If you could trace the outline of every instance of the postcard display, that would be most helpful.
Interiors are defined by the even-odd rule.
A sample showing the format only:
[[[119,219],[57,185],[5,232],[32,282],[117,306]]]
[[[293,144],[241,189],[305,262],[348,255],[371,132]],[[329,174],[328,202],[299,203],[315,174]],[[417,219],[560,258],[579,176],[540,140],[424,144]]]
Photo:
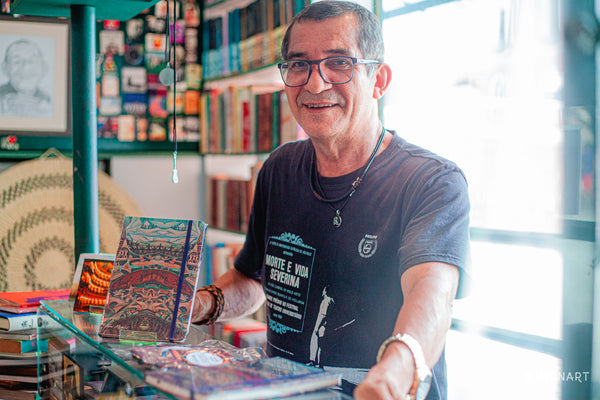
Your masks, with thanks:
[[[200,221],[135,217],[125,216],[122,233],[115,259],[99,331],[99,336],[106,338],[169,342],[183,342],[189,329],[194,298],[198,282],[200,265],[207,225]]]
[[[171,22],[167,25],[167,1],[161,1],[128,21],[98,20],[96,77],[97,76],[98,137],[117,139],[122,142],[164,142],[173,137],[173,118],[177,118],[176,125],[178,141],[198,142],[200,135],[199,101],[202,75],[199,52],[200,16],[199,0],[169,1]],[[167,30],[173,47],[170,63],[176,70],[177,88],[174,107],[172,89],[159,82],[159,73],[166,66]],[[173,17],[176,12],[175,27],[173,31]]]

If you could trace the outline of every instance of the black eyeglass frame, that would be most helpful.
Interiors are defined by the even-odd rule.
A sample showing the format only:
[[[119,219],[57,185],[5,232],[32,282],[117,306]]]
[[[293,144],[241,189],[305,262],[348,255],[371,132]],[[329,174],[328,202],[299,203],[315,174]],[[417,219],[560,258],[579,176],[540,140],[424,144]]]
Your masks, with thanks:
[[[351,81],[353,78],[356,64],[381,64],[382,62],[377,60],[363,59],[347,56],[330,56],[322,59],[316,60],[309,60],[297,59],[288,60],[278,63],[277,66],[284,84],[289,87],[298,87],[306,85],[309,81],[310,77],[312,73],[312,65],[317,65],[318,72],[324,82],[332,84],[345,84]],[[336,58],[343,58],[348,59],[352,61],[352,72],[349,79],[344,82],[331,82],[326,79],[323,75],[321,68],[321,63],[326,60]],[[304,83],[296,85],[289,85],[285,80],[284,75],[283,77],[284,72],[282,68],[284,64],[288,63],[291,62],[304,62],[308,64],[308,74],[306,79]]]

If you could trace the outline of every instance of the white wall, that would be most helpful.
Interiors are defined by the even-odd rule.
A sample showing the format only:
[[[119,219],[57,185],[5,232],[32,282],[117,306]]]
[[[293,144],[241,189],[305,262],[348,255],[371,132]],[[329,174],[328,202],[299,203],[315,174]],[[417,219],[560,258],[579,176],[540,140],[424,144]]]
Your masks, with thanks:
[[[179,183],[175,184],[172,181],[172,173],[173,163],[172,156],[166,155],[162,156],[119,156],[111,159],[111,175],[114,181],[132,196],[141,208],[144,215],[149,217],[187,219],[202,219],[202,209],[204,202],[202,195],[202,157],[194,155],[179,155],[177,161]]]

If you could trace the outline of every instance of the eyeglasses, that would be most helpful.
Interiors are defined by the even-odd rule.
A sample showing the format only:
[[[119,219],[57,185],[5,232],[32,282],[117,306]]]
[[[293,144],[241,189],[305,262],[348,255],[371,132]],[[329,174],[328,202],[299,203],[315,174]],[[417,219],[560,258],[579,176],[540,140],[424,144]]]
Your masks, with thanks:
[[[337,84],[345,84],[352,80],[353,77],[355,64],[380,64],[380,61],[363,59],[345,56],[336,56],[332,57],[328,57],[318,60],[290,60],[279,63],[278,65],[284,84],[289,87],[296,87],[305,85],[309,80],[312,70],[312,65],[317,65],[319,73],[322,78],[326,83]]]

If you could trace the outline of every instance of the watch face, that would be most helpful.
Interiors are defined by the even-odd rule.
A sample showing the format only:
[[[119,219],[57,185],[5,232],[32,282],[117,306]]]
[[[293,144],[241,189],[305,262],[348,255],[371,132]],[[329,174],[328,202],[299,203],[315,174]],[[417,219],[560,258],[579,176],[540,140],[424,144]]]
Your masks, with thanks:
[[[415,395],[415,400],[424,400],[426,397],[430,389],[432,382],[432,375],[430,374],[424,378],[420,383],[417,388]]]

